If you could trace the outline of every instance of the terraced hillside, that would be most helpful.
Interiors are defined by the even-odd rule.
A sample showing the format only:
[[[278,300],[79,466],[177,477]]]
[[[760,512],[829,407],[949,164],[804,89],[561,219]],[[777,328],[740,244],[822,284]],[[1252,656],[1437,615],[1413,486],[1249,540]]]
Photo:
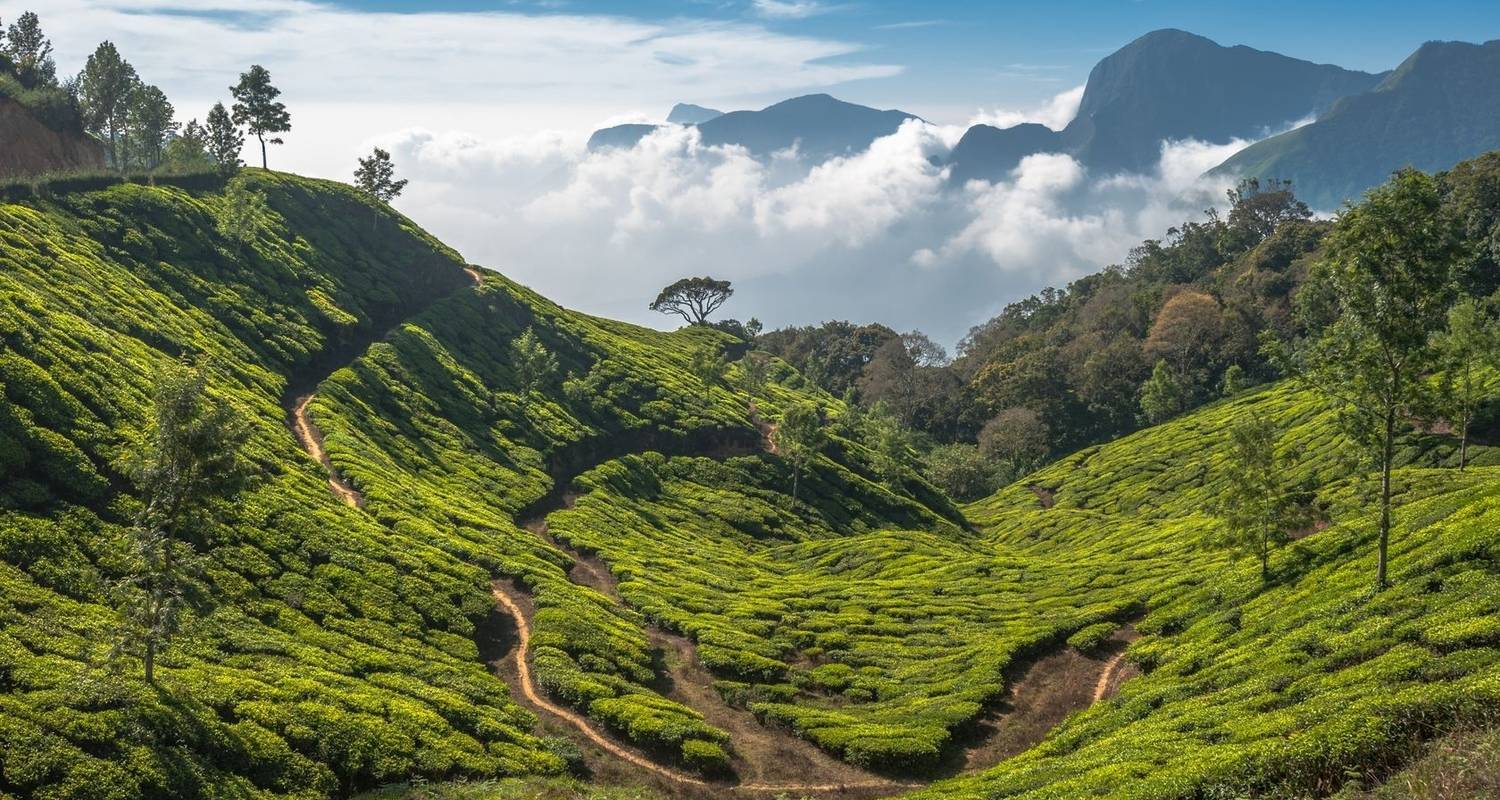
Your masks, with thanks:
[[[1058,462],[982,502],[958,509],[912,471],[891,479],[864,443],[857,415],[778,362],[769,383],[752,391],[741,341],[704,327],[666,334],[566,311],[495,273],[479,273],[407,221],[337,185],[247,170],[270,207],[248,244],[220,234],[221,190],[124,185],[0,206],[0,686],[0,797],[330,797],[401,781],[559,775],[580,768],[690,796],[911,792],[927,797],[1181,798],[1334,791],[1354,772],[1381,773],[1418,753],[1420,742],[1460,723],[1479,723],[1500,698],[1500,584],[1494,555],[1500,451],[1478,446],[1468,472],[1451,470],[1452,437],[1413,431],[1404,444],[1391,590],[1372,596],[1368,483],[1354,472],[1327,409],[1287,384],[1251,392]],[[144,423],[154,370],[184,356],[209,365],[213,392],[251,421],[255,482],[191,542],[207,558],[186,637],[162,658],[157,688],[140,681],[137,665],[106,658],[117,627],[110,588],[122,571],[121,542],[138,503],[117,465]],[[1279,422],[1298,478],[1313,478],[1327,521],[1275,557],[1273,581],[1205,546],[1231,421],[1256,412]],[[830,437],[800,481],[766,434],[795,403],[818,403]],[[522,376],[513,346],[529,329],[559,364],[555,371]],[[701,377],[704,352],[725,360],[722,376]]]

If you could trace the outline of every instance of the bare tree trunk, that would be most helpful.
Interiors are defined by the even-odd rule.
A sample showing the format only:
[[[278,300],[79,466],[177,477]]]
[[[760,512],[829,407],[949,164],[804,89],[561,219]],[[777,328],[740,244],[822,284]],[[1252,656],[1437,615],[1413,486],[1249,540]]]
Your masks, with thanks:
[[[267,152],[266,143],[262,134],[258,134],[257,137],[260,143],[263,159],[263,169],[268,169]]]
[[[1466,457],[1468,433],[1470,422],[1470,416],[1466,414],[1461,426],[1460,447],[1460,457],[1459,472],[1463,472],[1466,465]]]
[[[144,658],[145,679],[148,684],[154,685],[154,671],[155,653],[156,647],[154,639],[148,633]]]
[[[1391,479],[1394,443],[1396,409],[1393,404],[1387,410],[1384,432],[1384,439],[1381,456],[1381,509],[1379,527],[1378,556],[1376,583],[1377,591],[1383,589],[1388,585],[1387,578],[1388,549],[1391,521]]]

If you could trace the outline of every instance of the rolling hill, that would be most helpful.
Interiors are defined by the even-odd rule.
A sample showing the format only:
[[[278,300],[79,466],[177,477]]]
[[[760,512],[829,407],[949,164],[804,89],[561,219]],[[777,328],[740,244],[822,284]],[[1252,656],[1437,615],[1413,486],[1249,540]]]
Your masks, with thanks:
[[[1369,482],[1347,462],[1329,408],[1289,383],[1265,386],[1062,459],[985,500],[958,508],[912,470],[884,467],[854,409],[775,360],[763,386],[749,373],[745,342],[703,326],[666,334],[566,310],[498,274],[476,269],[406,219],[338,184],[249,169],[234,179],[265,195],[268,207],[247,243],[226,238],[216,223],[229,200],[219,177],[50,190],[0,207],[0,633],[0,797],[341,797],[395,782],[580,775],[658,787],[672,795],[902,793],[934,798],[1185,797],[1303,791],[1322,794],[1415,757],[1421,741],[1463,724],[1479,724],[1500,699],[1500,570],[1492,531],[1500,520],[1500,451],[1483,447],[1466,473],[1452,470],[1453,437],[1413,428],[1403,441],[1393,588],[1371,595]],[[164,656],[153,688],[130,661],[110,661],[120,542],[139,502],[118,466],[144,425],[155,371],[186,357],[208,366],[213,394],[251,424],[252,484],[191,537],[205,560],[185,638]],[[1328,519],[1274,559],[1275,579],[1200,543],[1212,528],[1230,422],[1253,413],[1276,420]],[[798,481],[775,433],[778,419],[802,403],[818,404],[829,437]],[[530,330],[559,366],[527,389],[511,347]],[[713,376],[694,368],[706,352],[724,364]]]

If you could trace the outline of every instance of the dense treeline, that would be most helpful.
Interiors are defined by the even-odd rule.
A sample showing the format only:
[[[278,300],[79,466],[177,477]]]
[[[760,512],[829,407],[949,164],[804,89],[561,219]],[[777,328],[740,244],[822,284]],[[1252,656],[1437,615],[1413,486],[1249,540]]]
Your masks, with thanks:
[[[996,317],[970,330],[952,360],[920,332],[901,334],[882,326],[832,322],[816,327],[782,329],[759,337],[757,344],[789,361],[832,393],[850,395],[869,408],[881,403],[929,443],[928,474],[958,497],[978,497],[1053,456],[1123,435],[1279,375],[1260,348],[1262,335],[1292,341],[1331,322],[1310,302],[1300,311],[1297,300],[1334,221],[1314,219],[1288,183],[1251,181],[1230,190],[1228,212],[1211,211],[1133,249],[1124,263],[1013,303]],[[1465,163],[1438,178],[1443,224],[1452,226],[1465,243],[1454,281],[1462,295],[1487,298],[1500,284],[1495,259],[1500,247],[1500,153]]]

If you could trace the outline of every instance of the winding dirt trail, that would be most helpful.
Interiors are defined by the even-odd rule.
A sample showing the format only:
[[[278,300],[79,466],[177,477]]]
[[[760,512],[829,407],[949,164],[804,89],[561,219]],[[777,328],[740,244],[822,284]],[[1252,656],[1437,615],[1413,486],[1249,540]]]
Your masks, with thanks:
[[[737,784],[712,782],[661,764],[619,744],[580,714],[551,702],[536,685],[529,664],[531,633],[530,624],[521,602],[503,582],[497,581],[491,586],[497,605],[510,616],[517,634],[517,643],[511,654],[520,690],[528,702],[569,724],[602,750],[632,765],[674,782],[697,787],[714,786],[736,791],[777,793],[790,792],[831,793],[861,790],[900,790],[920,787],[924,784],[881,779],[852,782],[823,783],[801,782],[750,782]]]
[[[328,485],[332,493],[348,506],[354,508],[362,508],[364,504],[364,497],[341,477],[332,463],[323,445],[322,435],[308,414],[308,406],[315,395],[309,394],[298,399],[292,409],[292,427],[297,440],[302,449],[318,461],[326,472]]]
[[[720,792],[831,794],[856,793],[883,795],[918,788],[927,784],[875,777],[851,767],[859,777],[845,781],[789,782],[757,780],[735,783],[709,780],[662,764],[618,742],[579,713],[552,702],[538,686],[530,666],[531,628],[528,600],[508,582],[497,580],[492,585],[493,600],[513,623],[517,641],[509,656],[514,666],[514,686],[530,705],[565,723],[605,753],[650,774],[679,785]],[[295,398],[289,405],[289,425],[300,447],[324,467],[330,491],[348,507],[364,508],[365,497],[339,474],[324,446],[323,437],[307,410],[316,394],[310,393]],[[613,576],[603,561],[577,553],[550,535],[546,520],[549,513],[571,505],[572,496],[564,493],[557,498],[555,507],[539,509],[516,521],[517,526],[530,531],[572,556],[576,565],[568,578],[579,585],[592,587],[621,603]],[[696,662],[693,646],[689,640],[652,628],[652,639],[666,651],[673,651],[685,669],[703,670]],[[1098,703],[1121,681],[1123,653],[1116,655],[1104,667],[1095,686],[1091,702]],[[752,423],[759,431],[763,450],[775,454],[774,424],[763,419],[753,400],[747,409]],[[848,766],[819,752],[797,754],[810,772],[825,765],[809,763],[821,756],[832,764],[824,773]],[[794,745],[817,749],[794,735],[765,730],[763,738],[790,737]],[[463,268],[476,289],[483,285],[482,273],[474,267]],[[724,709],[697,708],[698,704],[719,706],[699,691],[696,710],[718,712]]]

